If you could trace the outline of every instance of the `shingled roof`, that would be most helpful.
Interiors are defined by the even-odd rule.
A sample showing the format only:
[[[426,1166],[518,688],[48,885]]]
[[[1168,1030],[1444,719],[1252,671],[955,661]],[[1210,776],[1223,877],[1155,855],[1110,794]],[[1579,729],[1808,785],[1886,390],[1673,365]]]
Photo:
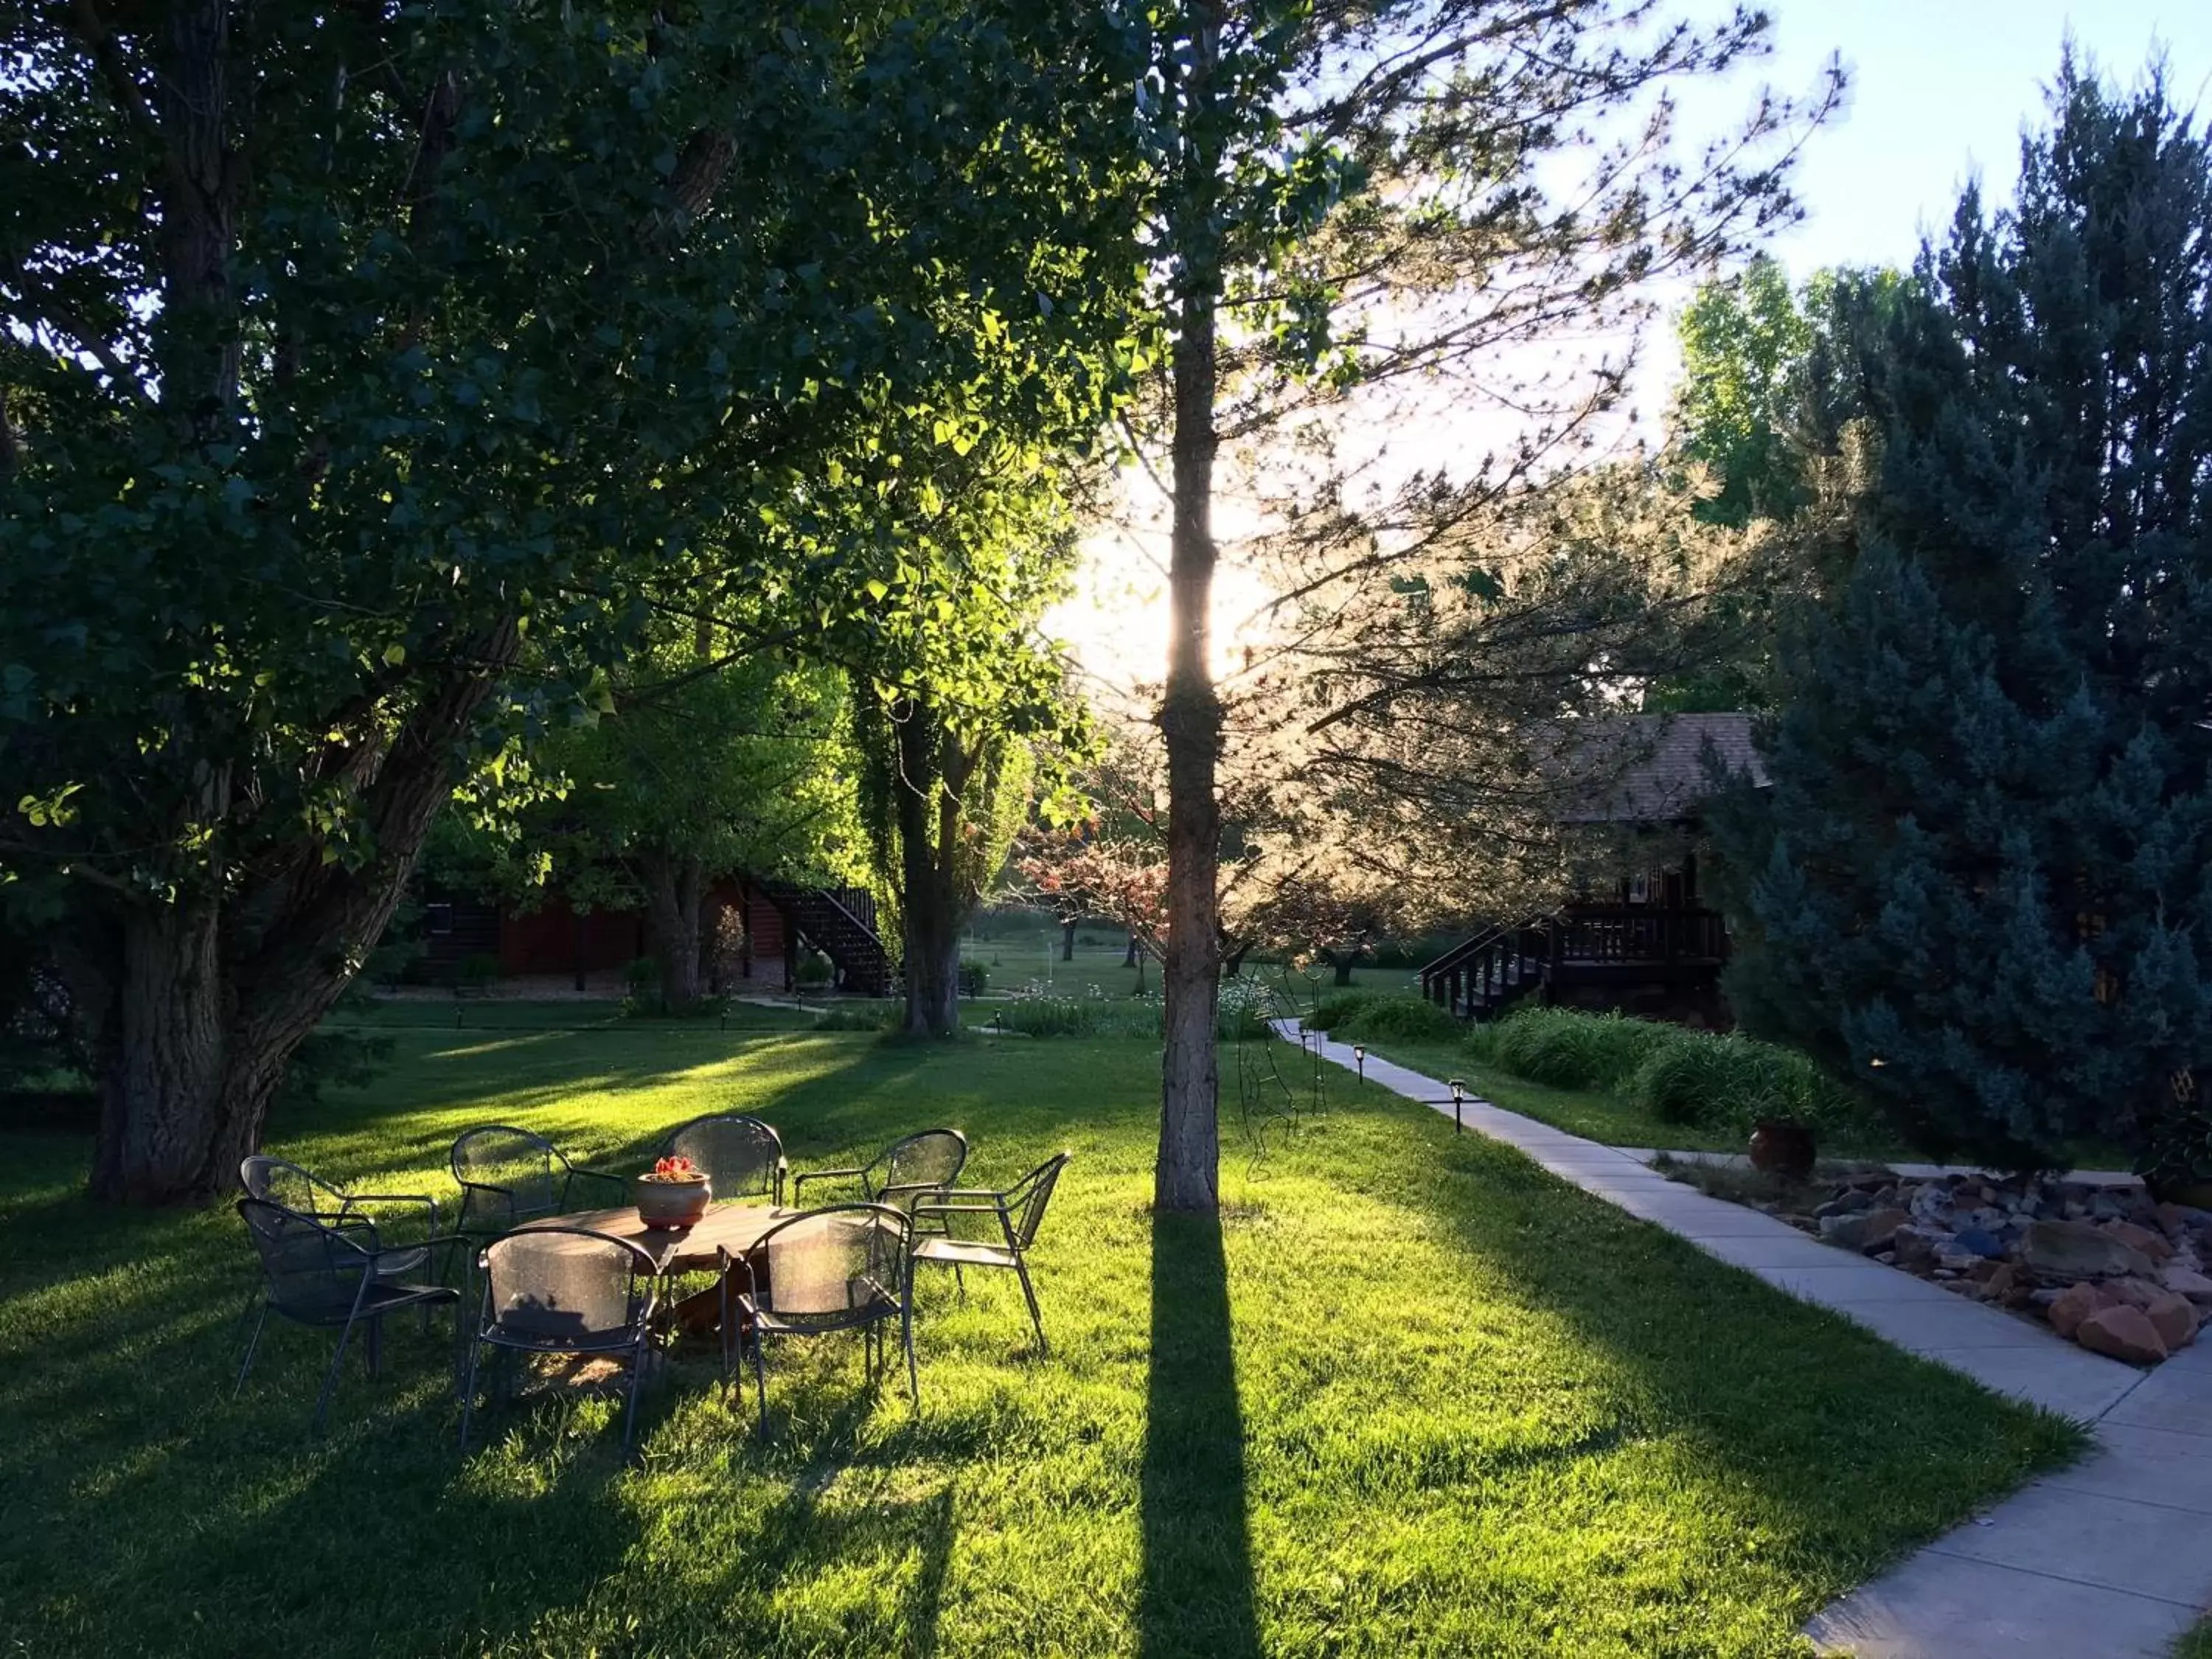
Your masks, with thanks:
[[[1559,822],[1667,823],[1690,818],[1714,792],[1705,759],[1710,749],[1730,775],[1747,775],[1755,787],[1769,782],[1752,739],[1753,714],[1729,713],[1624,715],[1579,723],[1555,762],[1568,783],[1567,800],[1555,814]]]

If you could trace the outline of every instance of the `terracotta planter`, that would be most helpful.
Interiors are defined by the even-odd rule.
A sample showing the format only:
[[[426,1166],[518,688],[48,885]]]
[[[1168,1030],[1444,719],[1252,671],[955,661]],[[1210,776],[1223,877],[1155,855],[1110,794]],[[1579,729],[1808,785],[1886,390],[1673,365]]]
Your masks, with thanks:
[[[672,1230],[694,1225],[704,1217],[712,1200],[711,1184],[705,1176],[675,1181],[642,1175],[633,1182],[634,1200],[642,1223],[650,1229]]]
[[[1758,1170],[1790,1181],[1802,1182],[1810,1177],[1816,1158],[1816,1147],[1813,1133],[1805,1125],[1789,1120],[1763,1120],[1755,1124],[1747,1151],[1751,1164]]]

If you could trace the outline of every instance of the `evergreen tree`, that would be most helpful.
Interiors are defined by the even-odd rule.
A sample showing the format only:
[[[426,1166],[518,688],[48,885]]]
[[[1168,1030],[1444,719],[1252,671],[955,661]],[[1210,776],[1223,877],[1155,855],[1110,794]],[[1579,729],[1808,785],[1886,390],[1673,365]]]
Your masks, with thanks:
[[[2212,1055],[2212,188],[2205,137],[2168,103],[2160,76],[2121,99],[2067,61],[2052,94],[2051,129],[2024,141],[2018,205],[1990,219],[1969,190],[1940,251],[1928,247],[1868,361],[1869,483],[1844,531],[1846,575],[1807,616],[1782,654],[1784,711],[1765,741],[1771,787],[1724,814],[1723,843],[1750,873],[1751,948],[1740,954],[1731,989],[1747,1021],[1794,1038],[1864,1085],[1916,1145],[2021,1167],[2051,1164],[2087,1136],[2154,1150],[2187,1113],[2188,1069]]]

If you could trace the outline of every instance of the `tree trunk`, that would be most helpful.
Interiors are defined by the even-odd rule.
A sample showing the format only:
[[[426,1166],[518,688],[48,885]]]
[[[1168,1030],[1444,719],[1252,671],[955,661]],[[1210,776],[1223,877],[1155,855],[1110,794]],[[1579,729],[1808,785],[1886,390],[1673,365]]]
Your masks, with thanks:
[[[1065,963],[1072,963],[1074,957],[1078,919],[1071,918],[1062,922],[1063,936],[1061,945],[1060,960]]]
[[[707,884],[701,860],[678,856],[665,849],[654,849],[641,861],[646,894],[650,951],[657,969],[663,1012],[687,1010],[696,1006],[702,995],[702,910]]]
[[[1140,943],[1139,936],[1133,932],[1129,933],[1123,966],[1141,968]]]
[[[1333,985],[1339,988],[1351,987],[1353,981],[1354,958],[1349,955],[1332,955],[1329,958],[1334,969]]]
[[[386,927],[416,864],[432,819],[452,793],[456,740],[471,726],[498,670],[512,660],[520,636],[505,624],[467,643],[459,658],[477,666],[434,686],[387,744],[374,752],[357,745],[355,779],[374,857],[357,868],[324,860],[319,843],[301,844],[289,861],[239,876],[229,891],[209,872],[194,872],[194,890],[170,903],[134,900],[73,921],[63,957],[76,1011],[98,1063],[101,1113],[90,1189],[95,1200],[141,1204],[207,1200],[234,1188],[238,1161],[258,1148],[269,1107],[295,1051],[326,1015]]]
[[[956,862],[960,830],[958,801],[944,782],[944,756],[939,753],[937,723],[922,706],[910,703],[896,730],[901,775],[894,793],[901,864],[901,909],[905,975],[905,1031],[911,1036],[951,1036],[958,1031],[957,985],[959,934],[967,908],[961,901]]]
[[[1218,1206],[1218,1069],[1216,1036],[1220,963],[1218,880],[1220,823],[1216,779],[1223,716],[1211,676],[1210,611],[1216,548],[1211,528],[1211,495],[1218,439],[1213,424],[1217,388],[1216,312],[1221,282],[1218,231],[1221,159],[1212,76],[1219,50],[1220,4],[1212,0],[1193,8],[1196,20],[1179,111],[1185,153],[1168,224],[1179,268],[1174,322],[1170,662],[1159,722],[1166,747],[1169,814],[1162,1119],[1155,1176],[1155,1207],[1164,1211],[1213,1212]]]

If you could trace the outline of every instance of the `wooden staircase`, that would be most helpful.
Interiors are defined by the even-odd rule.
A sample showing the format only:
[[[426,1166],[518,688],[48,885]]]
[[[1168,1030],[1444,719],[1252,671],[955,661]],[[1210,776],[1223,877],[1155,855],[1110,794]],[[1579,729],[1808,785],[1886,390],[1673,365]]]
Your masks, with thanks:
[[[1421,992],[1427,1000],[1447,1008],[1455,1017],[1480,1022],[1497,1018],[1543,983],[1551,953],[1552,917],[1538,917],[1517,925],[1494,927],[1454,948],[1420,970]]]
[[[1729,950],[1725,922],[1717,911],[1636,904],[1572,904],[1556,913],[1482,932],[1430,963],[1419,973],[1423,996],[1461,1018],[1480,1022],[1497,1018],[1533,994],[1543,1003],[1655,1012],[1668,1018],[1711,1000]]]
[[[803,939],[830,958],[840,973],[843,989],[862,995],[879,998],[891,994],[893,978],[889,957],[877,928],[878,915],[875,897],[865,890],[811,888],[773,879],[758,879],[755,884],[781,915],[791,934]]]

